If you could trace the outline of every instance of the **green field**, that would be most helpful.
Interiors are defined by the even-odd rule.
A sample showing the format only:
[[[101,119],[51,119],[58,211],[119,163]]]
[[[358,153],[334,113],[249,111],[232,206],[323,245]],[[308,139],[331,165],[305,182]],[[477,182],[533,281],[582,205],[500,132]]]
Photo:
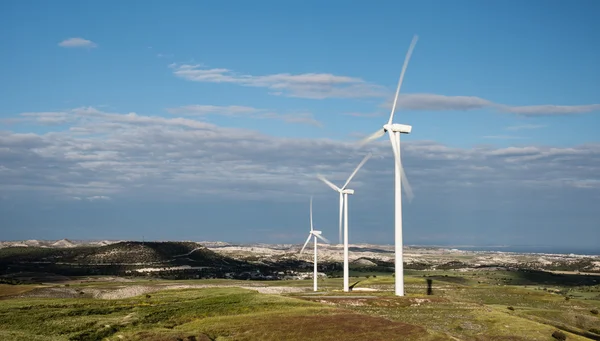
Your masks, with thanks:
[[[312,294],[312,280],[290,281],[184,280],[179,281],[147,280],[103,282],[101,277],[92,281],[75,278],[67,282],[42,285],[0,285],[0,340],[315,340],[553,340],[552,333],[560,329],[571,340],[600,339],[594,331],[600,330],[600,317],[592,312],[600,309],[600,286],[594,283],[595,278],[557,277],[544,273],[524,274],[512,271],[406,271],[406,297],[395,297],[392,293],[394,278],[388,275],[363,274],[350,280],[357,283],[352,293],[341,293],[342,278],[319,280],[320,292]],[[433,281],[433,295],[427,295],[427,278]],[[108,300],[101,295],[114,295]]]

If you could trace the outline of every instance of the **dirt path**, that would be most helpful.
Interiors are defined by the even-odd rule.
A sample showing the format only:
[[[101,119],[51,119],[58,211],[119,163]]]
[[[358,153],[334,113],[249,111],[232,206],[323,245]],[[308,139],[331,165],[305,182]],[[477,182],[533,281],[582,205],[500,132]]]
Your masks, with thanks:
[[[16,296],[17,297],[63,298],[88,297],[111,300],[128,298],[164,290],[189,289],[236,287],[250,290],[254,290],[264,294],[277,294],[303,292],[308,290],[304,288],[275,286],[250,286],[205,284],[189,285],[168,284],[164,285],[147,286],[145,285],[134,285],[108,289],[90,288],[50,287],[35,289],[29,292]]]

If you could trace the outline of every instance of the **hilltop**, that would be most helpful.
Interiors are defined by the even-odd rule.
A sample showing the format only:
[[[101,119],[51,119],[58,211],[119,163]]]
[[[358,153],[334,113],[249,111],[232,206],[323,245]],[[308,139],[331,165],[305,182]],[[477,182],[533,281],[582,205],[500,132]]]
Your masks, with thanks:
[[[312,252],[298,253],[302,245],[286,244],[261,244],[239,245],[222,242],[197,242],[185,241],[151,242],[128,241],[106,242],[75,241],[64,239],[59,241],[43,241],[3,242],[4,247],[0,249],[0,273],[11,276],[17,273],[47,273],[52,275],[71,276],[105,275],[116,276],[147,276],[171,279],[197,278],[282,279],[297,279],[312,276]],[[600,256],[590,256],[550,254],[528,254],[508,252],[466,251],[437,247],[405,246],[404,265],[407,270],[454,270],[466,271],[496,268],[574,273],[600,273]],[[393,245],[350,244],[350,269],[356,273],[392,273],[394,268]],[[319,248],[319,259],[318,270],[322,276],[338,277],[342,275],[343,247],[338,244],[322,244]]]
[[[251,266],[247,262],[230,258],[216,253],[199,244],[192,242],[140,242],[128,241],[102,246],[79,246],[54,248],[46,247],[7,247],[0,249],[0,271],[8,275],[26,272],[31,273],[44,273],[70,276],[93,275],[143,275],[147,273],[160,273],[171,278],[187,278],[222,277],[228,272],[238,272]]]
[[[121,242],[116,240],[112,240],[90,241],[74,240],[66,239],[67,238],[59,240],[39,240],[31,239],[33,240],[10,241],[0,241],[0,248],[15,247],[29,247],[52,248],[68,248],[72,247],[95,246],[103,246]]]

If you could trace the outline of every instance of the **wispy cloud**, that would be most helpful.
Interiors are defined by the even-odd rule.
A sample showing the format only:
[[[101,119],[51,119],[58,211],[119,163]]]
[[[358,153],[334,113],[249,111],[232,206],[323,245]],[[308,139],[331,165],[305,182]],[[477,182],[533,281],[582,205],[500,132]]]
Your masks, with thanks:
[[[168,108],[167,111],[172,114],[188,115],[195,116],[200,116],[212,114],[226,115],[231,116],[235,116],[247,114],[252,114],[262,111],[256,108],[245,106],[237,106],[233,105],[229,106],[201,105],[188,105],[184,106],[172,108]]]
[[[366,113],[354,112],[350,112],[348,113],[343,113],[342,115],[350,116],[355,117],[363,117],[367,118],[374,117],[380,117],[385,116],[385,114],[380,112],[372,112]]]
[[[527,116],[544,116],[567,115],[572,115],[600,111],[600,104],[592,104],[590,105],[572,105],[568,106],[564,105],[541,105],[519,106],[499,106],[501,111]]]
[[[510,135],[485,135],[487,136],[482,136],[482,138],[491,139],[524,139],[525,137],[516,136]]]
[[[173,63],[169,65],[175,76],[191,81],[199,82],[236,84],[241,86],[269,88],[269,94],[273,95],[316,99],[335,98],[356,98],[389,97],[381,106],[389,110],[392,105],[393,95],[391,90],[376,84],[368,82],[360,78],[323,73],[309,73],[299,74],[281,73],[265,75],[259,75],[241,74],[225,68],[209,68],[201,64],[183,64]],[[487,109],[524,116],[572,115],[600,111],[600,104],[580,105],[546,105],[512,106],[498,103],[476,96],[451,96],[427,93],[413,93],[411,94],[401,94],[398,99],[398,108],[410,110],[445,111],[463,111]],[[346,115],[361,117],[370,117],[380,115],[373,113],[361,113],[353,112]]]
[[[401,94],[398,99],[398,108],[412,110],[447,111],[465,111],[483,109],[490,109],[505,113],[509,113],[524,116],[538,116],[571,115],[588,113],[600,111],[600,104],[563,106],[559,105],[542,105],[520,106],[513,106],[497,103],[475,96],[448,96],[435,94],[419,93]],[[390,98],[380,106],[387,109],[391,109],[394,98]]]
[[[76,37],[72,37],[74,38],[69,38],[64,40],[59,43],[58,42],[58,46],[68,48],[96,48],[98,45],[92,41],[82,38]]]
[[[206,68],[199,64],[174,64],[169,65],[177,77],[196,82],[229,83],[252,87],[260,87],[272,90],[270,94],[295,97],[319,99],[330,98],[354,98],[377,97],[385,96],[386,89],[358,78],[321,73],[312,73],[296,74],[282,73],[258,76],[245,74],[239,74],[224,68]]]
[[[67,123],[71,119],[68,113],[64,112],[30,112],[32,113],[26,112],[28,113],[22,113],[19,115],[23,117],[22,121],[23,120],[35,121],[39,124],[46,125],[57,125]]]
[[[546,125],[536,124],[524,124],[522,125],[518,125],[506,127],[506,130],[516,131],[523,130],[527,130],[540,129],[546,127]]]
[[[484,108],[493,105],[493,103],[487,100],[478,97],[470,96],[449,96],[433,94],[416,93],[414,94],[404,94],[399,96],[398,101],[398,105],[400,108],[412,110],[429,110],[433,111],[444,110],[471,110]],[[387,108],[392,108],[392,100],[385,104]]]
[[[110,200],[112,199],[108,196],[105,196],[102,195],[98,196],[90,196],[86,198],[87,200],[92,201],[106,200]]]
[[[184,106],[167,109],[168,113],[189,116],[197,116],[218,115],[238,117],[249,117],[259,119],[274,119],[289,123],[296,123],[322,127],[322,123],[316,120],[311,113],[302,112],[298,113],[279,113],[269,110],[256,108],[245,106],[226,106],[204,105],[187,105],[189,106]]]

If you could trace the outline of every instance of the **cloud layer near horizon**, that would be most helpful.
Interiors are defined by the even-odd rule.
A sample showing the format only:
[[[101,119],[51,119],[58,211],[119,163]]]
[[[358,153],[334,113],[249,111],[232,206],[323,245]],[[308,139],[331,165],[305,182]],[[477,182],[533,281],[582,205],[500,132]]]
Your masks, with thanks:
[[[367,150],[357,148],[354,143],[333,140],[272,137],[255,131],[222,127],[209,123],[181,117],[168,118],[130,114],[111,113],[88,107],[62,112],[23,113],[20,118],[39,125],[58,124],[58,128],[43,134],[0,131],[0,185],[4,196],[27,194],[68,200],[86,198],[91,201],[113,199],[121,197],[163,200],[183,200],[194,197],[279,200],[303,200],[312,193],[323,193],[329,190],[314,178],[316,173],[322,173],[336,183],[342,183]],[[403,143],[403,161],[416,194],[472,188],[514,190],[525,188],[536,190],[585,190],[598,192],[600,188],[600,144],[591,144],[565,148],[546,146],[530,146],[503,148],[482,147],[462,149],[449,147],[432,141],[412,141]],[[373,192],[388,189],[392,179],[392,161],[388,143],[382,141],[369,146],[375,155],[357,176],[353,186],[357,188],[370,188]],[[234,112],[246,112],[238,107]]]

